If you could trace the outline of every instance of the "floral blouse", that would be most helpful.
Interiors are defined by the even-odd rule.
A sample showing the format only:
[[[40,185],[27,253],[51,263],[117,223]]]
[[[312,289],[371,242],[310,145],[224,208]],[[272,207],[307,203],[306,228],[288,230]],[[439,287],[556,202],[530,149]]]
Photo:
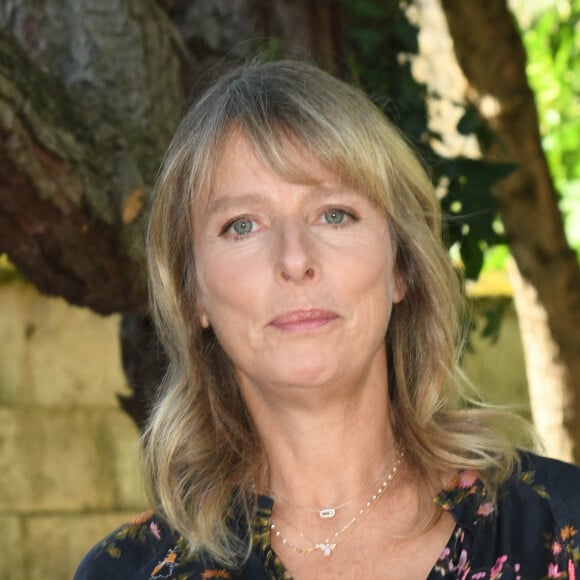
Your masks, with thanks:
[[[522,454],[522,467],[500,487],[497,503],[490,503],[486,488],[475,472],[462,471],[435,498],[436,503],[453,515],[457,526],[426,580],[452,579],[469,580],[503,580],[580,579],[580,468],[529,454]],[[253,526],[253,552],[242,570],[228,570],[200,555],[196,557],[187,556],[185,542],[172,533],[160,518],[151,513],[145,514],[118,529],[98,544],[84,557],[73,580],[208,580],[212,579],[249,580],[292,580],[290,575],[270,545],[270,520],[273,500],[260,495],[257,514]]]

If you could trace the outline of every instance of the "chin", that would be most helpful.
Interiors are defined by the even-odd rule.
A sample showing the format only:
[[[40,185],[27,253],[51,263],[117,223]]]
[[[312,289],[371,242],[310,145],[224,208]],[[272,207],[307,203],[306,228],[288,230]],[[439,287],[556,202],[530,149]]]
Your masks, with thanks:
[[[336,374],[337,369],[335,365],[330,365],[321,361],[306,361],[302,359],[294,364],[287,360],[285,366],[290,362],[287,367],[287,372],[283,372],[279,374],[279,382],[298,387],[312,387],[325,385],[332,381]]]

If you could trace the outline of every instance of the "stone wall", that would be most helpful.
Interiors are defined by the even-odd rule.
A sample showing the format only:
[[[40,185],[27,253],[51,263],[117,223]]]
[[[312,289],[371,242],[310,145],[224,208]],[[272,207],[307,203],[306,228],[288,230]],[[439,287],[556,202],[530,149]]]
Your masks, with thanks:
[[[83,554],[108,531],[145,508],[146,504],[140,478],[137,430],[128,417],[118,410],[116,394],[126,391],[118,347],[118,316],[100,317],[85,309],[70,307],[64,300],[42,297],[30,286],[22,282],[0,284],[0,527],[2,534],[0,545],[0,580],[53,580],[70,578]]]
[[[471,349],[466,352],[463,363],[464,371],[477,389],[481,391],[487,401],[496,405],[504,406],[532,421],[532,417],[526,375],[523,349],[519,332],[517,316],[513,303],[509,297],[481,297],[473,302],[473,318],[475,326],[469,337]],[[486,323],[486,312],[496,312],[501,309],[501,323],[498,334],[488,337],[482,335]]]
[[[87,310],[73,307],[62,300],[40,296],[32,287],[22,282],[0,283],[0,530],[0,580],[62,580],[71,577],[80,559],[93,544],[118,525],[147,508],[140,479],[137,431],[129,418],[119,410],[116,395],[126,390],[118,346],[118,316],[101,317]],[[491,399],[499,403],[518,403],[524,410],[529,408],[515,313],[509,308],[496,344],[473,335],[475,352],[466,356],[466,369],[474,382],[485,387]]]

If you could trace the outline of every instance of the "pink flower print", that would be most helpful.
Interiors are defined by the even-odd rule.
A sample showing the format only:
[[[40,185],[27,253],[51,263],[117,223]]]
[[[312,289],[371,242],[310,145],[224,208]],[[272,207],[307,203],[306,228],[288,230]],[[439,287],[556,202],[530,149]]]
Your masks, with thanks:
[[[560,554],[562,550],[562,546],[560,542],[556,541],[554,541],[553,543],[552,541],[551,548],[552,554],[556,555]]]
[[[449,547],[445,547],[439,558],[440,562],[441,560],[445,560],[450,554],[450,549]]]
[[[491,502],[487,502],[481,505],[480,505],[477,511],[477,514],[481,516],[487,516],[494,512],[495,508],[495,507]]]
[[[480,572],[473,574],[472,577],[471,576],[472,580],[481,580],[485,578],[486,574],[486,572]]]
[[[470,470],[467,470],[460,473],[459,480],[459,487],[463,489],[467,489],[471,487],[476,482],[478,478],[478,474],[474,471]]]
[[[149,526],[149,528],[154,537],[158,539],[159,540],[161,540],[161,535],[159,529],[159,528],[156,522],[151,522]]]
[[[562,576],[562,572],[559,572],[559,569],[558,564],[549,564],[548,569],[548,578],[559,578]]]
[[[503,570],[503,566],[505,562],[506,562],[508,558],[507,555],[501,555],[496,561],[490,572],[490,578],[497,578],[502,570]]]
[[[467,561],[467,557],[468,555],[466,550],[462,550],[460,556],[457,566],[455,568],[456,571],[462,571],[465,569]]]
[[[573,560],[569,559],[568,562],[568,574],[569,580],[576,580],[576,576],[574,563]]]

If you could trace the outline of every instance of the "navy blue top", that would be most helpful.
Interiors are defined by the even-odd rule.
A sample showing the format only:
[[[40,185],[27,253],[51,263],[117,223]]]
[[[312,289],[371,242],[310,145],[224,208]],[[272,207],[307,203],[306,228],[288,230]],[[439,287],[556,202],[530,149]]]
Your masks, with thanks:
[[[495,505],[489,501],[487,490],[475,472],[467,471],[460,472],[434,500],[454,517],[456,526],[444,550],[428,576],[428,580],[449,579],[474,580],[535,580],[556,578],[580,580],[580,468],[575,466],[529,454],[522,454],[522,467],[502,484]],[[145,514],[118,529],[98,544],[84,557],[73,580],[207,580],[211,579],[252,580],[275,580],[292,578],[270,546],[270,520],[273,501],[265,496],[259,496],[257,514],[253,524],[253,549],[250,557],[242,570],[226,569],[202,555],[194,557],[186,555],[185,542],[177,536],[154,513]]]

